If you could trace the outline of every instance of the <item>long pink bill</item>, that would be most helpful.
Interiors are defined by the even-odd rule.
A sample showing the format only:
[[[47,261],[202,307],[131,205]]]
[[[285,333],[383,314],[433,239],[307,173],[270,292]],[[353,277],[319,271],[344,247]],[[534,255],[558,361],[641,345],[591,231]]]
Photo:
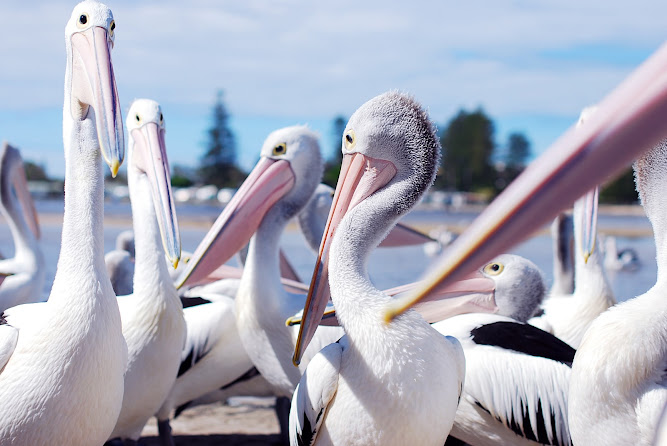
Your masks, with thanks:
[[[579,199],[575,206],[583,206],[583,212],[579,215],[583,220],[581,223],[582,233],[580,248],[583,256],[586,263],[592,254],[595,248],[597,229],[598,201],[599,189],[600,188],[596,187],[587,193]]]
[[[387,184],[396,174],[396,169],[391,162],[372,158],[359,153],[344,155],[340,173],[332,205],[324,232],[303,313],[303,322],[300,327],[293,358],[294,365],[298,365],[305,350],[313,336],[321,319],[330,296],[328,277],[328,257],[330,248],[336,229],[347,212],[373,193]]]
[[[597,112],[581,126],[575,130],[573,126],[504,191],[443,254],[432,271],[425,276],[424,284],[404,298],[393,302],[385,311],[384,316],[387,323],[430,294],[442,283],[451,283],[531,235],[534,231],[553,219],[560,210],[568,206],[584,193],[618,173],[642,153],[667,136],[667,45],[663,45],[657,52],[599,104]]]
[[[151,188],[153,203],[156,213],[165,252],[171,264],[177,268],[181,255],[181,242],[171,185],[170,170],[166,150],[164,130],[154,122],[149,122],[131,131],[135,146],[133,154],[135,164],[147,175]]]
[[[288,161],[278,160],[262,157],[258,163],[220,215],[195,251],[186,268],[177,281],[176,286],[180,288],[186,285],[192,286],[201,283],[207,282],[207,276],[227,261],[248,242],[259,226],[266,212],[281,198],[291,190],[295,182],[295,178]]]
[[[495,299],[496,282],[485,276],[478,270],[463,279],[446,286],[439,286],[429,299],[415,304],[414,309],[429,323],[435,323],[460,314],[469,313],[496,313],[498,309]],[[400,296],[416,288],[421,283],[416,282],[388,289],[383,292],[390,296]],[[325,311],[320,324],[324,326],[339,326],[334,307],[329,306]],[[285,322],[288,326],[301,324],[302,320],[301,313],[290,318]]]
[[[74,57],[72,83],[72,102],[77,101],[92,107],[95,113],[95,118],[98,137],[104,159],[109,166],[114,178],[124,158],[124,141],[122,119],[110,51],[112,44],[106,29],[99,27],[93,27],[82,32],[74,33],[71,39]],[[72,104],[72,110],[79,109],[79,104]]]

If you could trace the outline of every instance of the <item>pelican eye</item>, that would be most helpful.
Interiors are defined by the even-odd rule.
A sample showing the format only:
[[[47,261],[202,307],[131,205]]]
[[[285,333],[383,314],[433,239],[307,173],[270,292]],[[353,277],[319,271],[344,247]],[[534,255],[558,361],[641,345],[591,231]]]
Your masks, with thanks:
[[[280,143],[275,146],[272,153],[274,156],[278,156],[283,155],[286,153],[286,143]]]
[[[163,115],[164,114],[160,113],[160,117],[159,118],[160,124],[163,124],[164,120]]]
[[[353,130],[351,129],[344,134],[343,141],[345,147],[347,150],[351,150],[354,146],[356,142],[355,134]]]
[[[84,13],[85,14],[81,14],[78,20],[77,25],[80,28],[82,28],[86,26],[88,22],[88,14]]]
[[[136,114],[135,117],[136,122],[139,123],[141,122],[141,118],[139,114]]]
[[[504,265],[501,263],[494,263],[496,262],[488,264],[483,268],[483,272],[489,275],[496,276],[494,275],[499,275],[504,269]]]
[[[110,34],[109,32],[110,37],[113,37],[115,28],[115,21],[112,21],[110,25]]]

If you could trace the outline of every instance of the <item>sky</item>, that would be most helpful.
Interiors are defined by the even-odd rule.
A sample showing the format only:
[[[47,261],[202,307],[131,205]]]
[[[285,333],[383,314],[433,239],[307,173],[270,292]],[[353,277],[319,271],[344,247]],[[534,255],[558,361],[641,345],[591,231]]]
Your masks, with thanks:
[[[218,90],[222,90],[237,143],[239,163],[249,171],[256,161],[264,138],[273,130],[287,125],[307,124],[321,135],[321,147],[329,157],[341,143],[332,139],[332,121],[338,114],[348,118],[365,101],[389,89],[410,93],[427,108],[431,117],[442,129],[458,110],[482,108],[496,123],[496,140],[501,146],[512,131],[526,133],[537,155],[575,122],[581,109],[600,100],[665,41],[667,2],[656,0],[527,0],[461,1],[439,0],[346,0],[330,1],[264,0],[233,1],[205,0],[109,0],[116,23],[116,38],[112,56],[120,100],[125,112],[134,98],[148,97],[162,103],[167,128],[166,141],[170,164],[196,166],[205,149],[206,129],[211,125],[211,111]],[[0,5],[0,138],[20,147],[25,158],[44,165],[50,175],[63,177],[62,118],[63,84],[65,64],[64,27],[76,2],[57,0],[1,0]]]

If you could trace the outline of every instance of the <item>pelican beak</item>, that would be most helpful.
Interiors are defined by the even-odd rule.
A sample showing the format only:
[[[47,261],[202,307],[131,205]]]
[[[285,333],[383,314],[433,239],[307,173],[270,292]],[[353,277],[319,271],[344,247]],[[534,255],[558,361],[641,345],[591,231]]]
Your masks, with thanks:
[[[85,31],[74,33],[71,38],[73,58],[72,64],[71,109],[75,119],[85,119],[92,108],[94,114],[98,140],[101,148],[103,157],[111,169],[111,173],[115,177],[124,158],[124,141],[122,120],[110,52],[112,42],[106,29],[101,27],[91,27]]]
[[[583,206],[583,211],[580,216],[583,220],[581,223],[582,232],[581,244],[580,248],[585,262],[586,263],[593,252],[595,248],[597,229],[598,197],[600,188],[596,187],[579,199],[575,206]]]
[[[207,276],[228,260],[247,243],[259,226],[264,216],[275,203],[292,189],[295,181],[294,174],[288,161],[262,157],[258,163],[220,215],[195,251],[190,261],[178,280],[176,286],[180,288],[185,285],[194,285],[206,279]]]
[[[13,175],[13,183],[17,198],[20,203],[23,214],[28,226],[33,233],[37,240],[41,238],[41,232],[38,217],[34,202],[28,188],[24,165],[20,159]]]
[[[321,319],[330,295],[328,280],[328,258],[330,246],[337,227],[347,212],[366,198],[387,184],[396,175],[396,168],[391,162],[372,158],[359,153],[344,154],[339,178],[333,199],[333,204],[325,228],[303,313],[303,322],[300,327],[293,358],[293,363],[297,366]]]
[[[434,323],[460,314],[473,313],[497,313],[499,309],[495,300],[496,282],[477,271],[463,279],[447,286],[437,288],[435,292],[426,299],[416,304],[414,308],[428,323]],[[389,289],[383,292],[390,296],[399,296],[419,286],[419,281]],[[319,325],[330,326],[338,326],[334,308],[327,308]],[[301,324],[302,320],[302,314],[298,314],[287,319],[286,325],[291,326]]]
[[[132,130],[132,136],[135,146],[133,152],[133,162],[140,170],[146,174],[150,184],[154,206],[166,255],[173,267],[177,268],[181,255],[181,243],[170,178],[170,169],[166,152],[165,137],[165,130],[153,122],[148,122],[140,127]]]
[[[521,174],[473,223],[443,254],[435,267],[426,277],[423,284],[404,298],[392,302],[383,314],[386,322],[390,321],[433,292],[439,284],[451,283],[517,243],[554,218],[556,214],[584,193],[619,172],[641,154],[667,136],[667,82],[667,45],[663,45],[658,51],[600,103],[597,113],[580,128],[571,128]]]
[[[394,247],[418,245],[435,241],[433,238],[423,233],[404,224],[398,223],[389,233],[385,239],[380,244],[381,247]]]

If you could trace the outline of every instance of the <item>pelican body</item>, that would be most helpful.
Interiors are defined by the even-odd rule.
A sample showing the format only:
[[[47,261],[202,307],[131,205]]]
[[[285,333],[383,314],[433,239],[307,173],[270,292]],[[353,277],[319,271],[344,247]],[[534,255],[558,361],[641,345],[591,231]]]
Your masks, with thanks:
[[[169,169],[164,138],[165,124],[161,108],[157,102],[147,99],[137,99],[132,104],[127,115],[128,141],[128,183],[132,207],[135,241],[134,294],[117,297],[123,326],[123,333],[128,346],[128,363],[125,378],[125,392],[122,409],[111,437],[137,441],[145,424],[160,407],[174,384],[181,361],[181,353],[186,334],[186,327],[181,302],[169,273],[165,255],[173,265],[177,265],[181,254],[180,238],[171,188]]]
[[[39,243],[40,229],[34,204],[28,190],[24,167],[19,151],[10,145],[5,143],[0,154],[0,211],[7,222],[13,238],[15,249],[15,254],[13,258],[0,260],[0,272],[9,276],[0,287],[0,312],[20,304],[43,301],[42,292],[46,274],[44,256]]]
[[[667,141],[663,141],[639,159],[634,165],[637,186],[644,209],[653,227],[657,252],[658,276],[656,284],[646,293],[609,309],[594,320],[584,336],[573,365],[570,389],[570,425],[575,445],[589,444],[593,441],[611,445],[629,444],[650,445],[657,429],[662,411],[667,403],[667,382],[664,377],[667,366],[667,306],[664,301],[667,290],[665,275],[667,260],[665,241],[667,227],[663,211],[667,203],[662,192],[666,185],[667,157]]]
[[[61,249],[52,290],[47,302],[16,306],[5,312],[0,327],[0,394],[0,443],[4,445],[81,445],[102,444],[111,432],[121,408],[127,351],[121,330],[121,321],[115,296],[105,269],[103,254],[103,175],[101,161],[103,156],[115,175],[123,159],[124,150],[121,117],[110,54],[114,41],[115,24],[109,7],[95,1],[85,1],[75,7],[65,29],[67,56],[63,118],[63,135],[66,163],[65,200]]]
[[[465,363],[459,341],[439,334],[415,312],[410,312],[387,326],[379,316],[379,311],[391,298],[372,286],[365,265],[370,251],[377,246],[398,219],[416,203],[433,181],[439,158],[439,143],[427,115],[412,98],[398,93],[387,93],[370,100],[354,113],[346,127],[343,139],[343,164],[310,289],[294,360],[298,363],[316,324],[321,318],[327,299],[325,282],[328,280],[338,319],[346,334],[340,341],[324,348],[310,362],[293,396],[290,417],[290,444],[403,445],[443,445],[451,427],[463,383]]]

